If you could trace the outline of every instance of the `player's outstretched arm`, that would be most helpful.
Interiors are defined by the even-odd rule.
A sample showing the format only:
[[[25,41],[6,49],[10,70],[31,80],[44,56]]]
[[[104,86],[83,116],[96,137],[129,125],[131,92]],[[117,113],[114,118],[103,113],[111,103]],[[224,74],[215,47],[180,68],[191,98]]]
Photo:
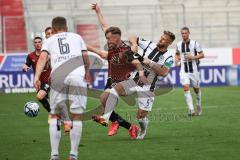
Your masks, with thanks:
[[[23,65],[22,69],[25,73],[26,72],[30,69],[30,67],[32,64],[32,62],[29,56],[29,54],[26,59],[26,63],[24,64]]]
[[[22,70],[25,72],[27,72],[30,68],[28,65],[24,64],[23,65]]]
[[[87,50],[94,53],[98,55],[103,59],[107,59],[108,55],[108,52],[106,51],[102,51],[92,46],[87,44]]]
[[[93,11],[94,10],[95,11],[101,26],[103,31],[104,31],[104,34],[107,29],[108,28],[110,27],[108,26],[106,21],[105,18],[104,18],[100,8],[97,3],[95,3],[91,5],[93,6],[91,7]]]
[[[129,41],[131,45],[131,50],[135,53],[139,52],[138,51],[137,37],[135,35],[131,35],[129,38]]]
[[[89,68],[90,67],[90,63],[88,55],[88,52],[86,51],[82,51],[83,59],[83,61],[85,69],[85,77],[84,77],[88,84],[89,83],[90,83],[91,80]]]
[[[148,84],[149,83],[146,77],[145,77],[143,68],[141,63],[138,59],[134,59],[131,63],[135,66],[139,74],[139,80],[144,84]]]
[[[44,67],[46,64],[48,60],[48,53],[44,51],[42,51],[40,55],[39,59],[36,66],[36,70],[34,80],[34,85],[37,91],[38,90],[39,90],[41,84],[39,80],[41,74],[44,68]]]
[[[166,63],[163,65],[158,64],[152,61],[147,58],[144,58],[144,59],[143,63],[150,66],[157,75],[160,76],[164,77],[168,75],[166,74],[168,74],[170,69],[169,68],[172,64],[168,63]],[[171,63],[173,63],[172,61]],[[168,66],[169,64],[170,66]]]

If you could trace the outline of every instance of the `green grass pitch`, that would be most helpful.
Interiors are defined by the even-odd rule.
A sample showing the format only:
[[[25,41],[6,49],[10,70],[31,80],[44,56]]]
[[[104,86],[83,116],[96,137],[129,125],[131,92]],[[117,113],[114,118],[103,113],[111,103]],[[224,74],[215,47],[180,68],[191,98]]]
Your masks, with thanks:
[[[79,148],[79,160],[134,160],[191,160],[239,160],[240,146],[240,87],[214,87],[212,88],[202,88],[203,114],[201,117],[194,117],[191,119],[186,116],[187,110],[182,89],[175,89],[168,94],[157,97],[152,111],[150,115],[150,122],[147,135],[143,141],[130,140],[127,130],[120,128],[118,134],[113,137],[107,137],[107,128],[99,125],[91,121],[84,122],[83,133],[80,147]],[[26,101],[35,100],[35,94],[0,94],[0,156],[0,160],[45,160],[49,159],[50,153],[50,149],[47,118],[47,113],[41,106],[40,113],[36,118],[30,118],[24,115],[23,108]],[[117,109],[119,113],[134,123],[137,123],[134,116],[137,108],[132,106],[128,106],[121,100]],[[67,159],[69,151],[69,136],[62,135],[60,147],[60,159]],[[88,102],[88,107],[97,105],[99,100],[90,98]],[[196,97],[192,94],[194,99]]]

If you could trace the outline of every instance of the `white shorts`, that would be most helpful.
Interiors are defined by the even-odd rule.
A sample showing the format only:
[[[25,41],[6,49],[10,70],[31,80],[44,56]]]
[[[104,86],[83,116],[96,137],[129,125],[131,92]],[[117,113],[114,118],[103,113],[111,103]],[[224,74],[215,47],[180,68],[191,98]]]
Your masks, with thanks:
[[[54,81],[50,82],[52,83],[51,85],[56,87],[52,87],[50,93],[50,98],[51,114],[59,114],[62,107],[67,107],[67,100],[69,100],[70,108],[70,112],[75,114],[79,114],[83,113],[86,108],[87,96],[87,85],[83,77],[77,76],[67,76],[62,84],[58,82]],[[56,82],[56,84],[53,83]]]
[[[199,88],[200,86],[200,74],[199,72],[193,73],[184,73],[180,72],[180,81],[182,85],[190,85],[190,84],[194,87]]]
[[[154,92],[150,91],[150,85],[145,85],[142,87],[137,85],[133,79],[128,79],[130,80],[127,80],[120,82],[121,84],[124,88],[125,92],[127,95],[131,95],[135,93],[137,94],[137,98],[138,106],[141,110],[150,111],[151,111],[153,105],[154,99]]]

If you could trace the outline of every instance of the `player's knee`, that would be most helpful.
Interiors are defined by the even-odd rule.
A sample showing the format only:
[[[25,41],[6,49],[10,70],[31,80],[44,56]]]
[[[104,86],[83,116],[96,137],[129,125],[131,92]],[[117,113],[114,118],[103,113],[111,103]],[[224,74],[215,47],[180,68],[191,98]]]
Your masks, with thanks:
[[[183,87],[184,91],[189,91],[190,90],[189,85],[184,85]]]
[[[198,94],[200,89],[196,87],[193,87],[195,93]]]
[[[104,106],[109,95],[109,92],[103,92],[105,93],[101,94],[99,98],[100,98],[101,105],[102,103]]]
[[[137,118],[137,119],[141,119],[147,117],[148,111],[145,111],[140,109],[139,111],[138,109]]]
[[[72,121],[77,120],[81,121],[82,119],[82,114],[76,113],[72,113],[70,114],[71,118]]]
[[[120,83],[116,84],[116,86],[114,88],[118,95],[122,96],[126,96],[126,92],[125,92],[124,88],[121,83]],[[111,90],[112,90],[112,89],[111,88]]]
[[[37,94],[36,98],[38,99],[36,100],[40,100],[39,101],[43,99],[45,97],[43,95],[39,94]]]

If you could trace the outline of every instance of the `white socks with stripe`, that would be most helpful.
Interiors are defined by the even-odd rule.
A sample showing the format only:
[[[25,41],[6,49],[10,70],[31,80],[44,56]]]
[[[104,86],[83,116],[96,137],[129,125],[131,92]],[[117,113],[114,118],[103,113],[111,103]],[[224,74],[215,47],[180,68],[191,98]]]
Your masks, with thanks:
[[[184,93],[186,102],[188,106],[190,112],[191,111],[193,114],[194,110],[194,109],[192,97],[190,91],[189,89],[189,91],[185,91]]]
[[[72,124],[72,129],[70,130],[70,134],[71,148],[70,155],[73,155],[77,157],[78,155],[78,149],[81,138],[82,132],[82,121],[73,121]]]
[[[201,107],[201,90],[199,88],[199,92],[196,94],[196,102],[197,106]]]
[[[138,119],[141,131],[141,132],[145,132],[147,129],[148,124],[149,122],[147,117],[143,117],[145,118]]]
[[[50,141],[51,145],[51,156],[59,155],[58,148],[59,148],[59,144],[61,139],[61,132],[60,127],[58,123],[58,120],[56,119],[50,119],[49,124]]]
[[[104,115],[100,117],[104,118],[107,122],[108,122],[111,115],[111,114],[116,106],[118,101],[118,96],[119,96],[117,92],[113,87],[111,90],[110,88],[110,93],[108,97],[106,102],[105,107]]]

